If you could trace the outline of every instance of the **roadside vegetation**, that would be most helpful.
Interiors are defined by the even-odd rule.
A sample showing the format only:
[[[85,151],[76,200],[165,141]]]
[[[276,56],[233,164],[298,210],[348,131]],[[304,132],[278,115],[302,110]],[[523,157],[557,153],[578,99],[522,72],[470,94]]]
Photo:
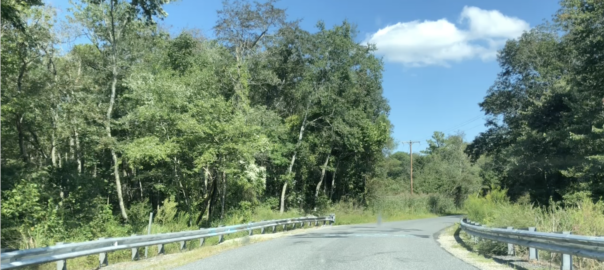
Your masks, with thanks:
[[[521,198],[515,202],[511,202],[506,195],[507,191],[495,188],[484,197],[472,196],[465,202],[465,210],[469,219],[473,221],[477,221],[487,226],[500,227],[512,226],[517,229],[526,229],[530,227],[536,227],[537,231],[544,232],[555,232],[570,231],[577,235],[600,236],[604,235],[604,200],[594,202],[585,192],[566,196],[564,202],[556,202],[552,201],[546,206],[541,206],[531,203],[528,197]],[[486,255],[507,255],[507,245],[490,241],[485,241],[475,244],[471,241],[466,241],[476,252]],[[573,262],[576,269],[604,269],[604,264],[595,260],[573,256]],[[539,250],[540,260],[552,263],[560,264],[562,255]],[[528,248],[516,247],[516,254],[521,257],[528,258]]]
[[[66,23],[60,23],[54,8],[41,1],[4,1],[2,5],[1,118],[2,248],[24,249],[106,237],[146,234],[149,216],[153,212],[152,233],[180,231],[270,219],[336,213],[337,224],[369,223],[467,213],[470,219],[492,226],[536,227],[542,231],[570,230],[575,234],[604,235],[604,209],[604,101],[604,26],[601,22],[604,2],[597,0],[564,0],[551,22],[532,28],[518,39],[508,41],[497,57],[502,70],[480,105],[487,118],[487,130],[468,143],[462,132],[448,134],[436,130],[421,153],[395,152],[398,143],[391,137],[390,108],[382,92],[383,60],[375,56],[375,46],[360,43],[354,23],[346,21],[328,26],[319,21],[314,29],[303,29],[271,0],[266,2],[224,1],[211,37],[193,28],[174,34],[161,27],[165,1],[89,0],[75,1]],[[79,266],[97,266],[95,257],[74,259]],[[594,261],[574,259],[577,267],[597,267]],[[478,247],[479,252],[497,254],[501,246]],[[113,260],[129,260],[128,252],[115,252]],[[83,35],[89,40],[68,46],[67,42]],[[413,162],[413,195],[411,189],[411,158]],[[169,244],[166,252],[176,251]]]
[[[604,67],[602,59],[604,52],[604,27],[601,23],[604,6],[604,2],[591,0],[569,1],[562,0],[558,11],[550,21],[535,27],[516,40],[509,40],[498,56],[501,72],[480,105],[489,118],[488,130],[482,133],[467,147],[466,152],[476,162],[483,162],[480,173],[483,180],[483,187],[481,193],[469,197],[465,204],[465,211],[470,219],[489,226],[513,226],[517,228],[536,227],[539,232],[559,232],[567,230],[579,235],[604,236],[604,116],[603,112],[604,80]],[[574,257],[573,262],[576,269],[603,269],[604,265],[595,261]],[[501,254],[505,246],[484,241],[476,249],[483,254]],[[541,258],[546,261],[560,262],[560,255],[541,252]],[[519,255],[525,255],[526,250],[518,249]]]

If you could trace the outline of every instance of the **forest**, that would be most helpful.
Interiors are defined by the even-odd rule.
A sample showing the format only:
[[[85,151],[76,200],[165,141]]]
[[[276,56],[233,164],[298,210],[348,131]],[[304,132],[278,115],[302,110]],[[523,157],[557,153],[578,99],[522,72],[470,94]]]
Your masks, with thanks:
[[[383,60],[375,55],[376,46],[359,42],[354,23],[346,21],[329,28],[320,20],[314,29],[304,29],[272,0],[266,2],[224,1],[211,37],[194,28],[173,35],[161,26],[168,0],[87,0],[74,2],[65,23],[60,23],[54,8],[38,0],[2,1],[1,113],[2,247],[29,248],[44,246],[69,239],[77,241],[141,232],[154,212],[156,223],[179,223],[173,230],[253,220],[254,213],[266,211],[279,215],[323,214],[345,204],[365,210],[370,217],[381,211],[402,211],[413,206],[413,200],[422,200],[428,213],[444,214],[463,209],[466,199],[504,188],[512,202],[526,201],[544,207],[553,202],[576,202],[579,197],[597,201],[604,193],[604,115],[601,110],[604,102],[604,2],[596,0],[563,0],[553,19],[506,43],[497,58],[502,70],[480,105],[487,118],[487,130],[468,143],[463,132],[451,134],[435,131],[425,151],[413,154],[414,195],[410,195],[410,154],[397,151],[389,116],[389,101],[384,98],[382,84]],[[87,41],[65,49],[66,42],[81,37]]]

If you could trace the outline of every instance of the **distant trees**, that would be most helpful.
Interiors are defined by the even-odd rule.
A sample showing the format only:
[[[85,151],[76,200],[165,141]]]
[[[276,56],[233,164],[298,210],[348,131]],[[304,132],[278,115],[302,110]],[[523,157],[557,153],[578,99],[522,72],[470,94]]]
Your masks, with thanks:
[[[442,194],[452,199],[460,207],[469,194],[474,194],[480,191],[483,185],[480,173],[481,167],[477,164],[472,164],[470,159],[464,152],[467,146],[463,139],[463,134],[446,136],[441,132],[434,132],[432,139],[427,140],[428,148],[419,154],[414,153],[413,162],[414,191],[418,193],[431,194]],[[378,190],[382,187],[381,194],[397,194],[410,192],[410,155],[405,152],[395,152],[387,157],[381,164],[380,170],[383,174],[381,180],[375,183]]]

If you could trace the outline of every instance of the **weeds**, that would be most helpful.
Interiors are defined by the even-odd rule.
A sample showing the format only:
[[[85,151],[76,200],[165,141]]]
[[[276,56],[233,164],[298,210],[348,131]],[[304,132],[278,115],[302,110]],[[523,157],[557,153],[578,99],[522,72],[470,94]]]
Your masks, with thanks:
[[[506,195],[507,190],[494,189],[484,197],[472,196],[465,201],[465,210],[469,219],[493,227],[501,227],[512,226],[518,229],[524,229],[528,227],[536,227],[539,232],[555,232],[570,231],[574,234],[590,236],[604,236],[604,201],[593,202],[589,195],[581,193],[569,195],[569,199],[565,201],[565,206],[558,202],[550,201],[549,206],[538,206],[531,204],[527,199],[522,199],[514,203],[510,202]],[[573,261],[577,269],[604,269],[604,263],[600,263],[594,260],[574,256]],[[484,254],[496,254],[503,253],[504,248],[503,244],[485,242],[477,245],[476,250]],[[540,257],[544,260],[560,263],[561,255],[540,250]],[[517,247],[517,253],[521,256],[527,256],[527,248]]]

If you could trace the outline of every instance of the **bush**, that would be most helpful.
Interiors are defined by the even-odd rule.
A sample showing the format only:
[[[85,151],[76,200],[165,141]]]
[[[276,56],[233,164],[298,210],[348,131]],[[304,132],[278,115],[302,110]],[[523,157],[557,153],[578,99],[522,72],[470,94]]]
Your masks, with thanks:
[[[429,210],[431,213],[438,214],[444,214],[453,212],[455,208],[455,204],[453,198],[448,197],[441,194],[432,194],[428,196],[428,204]]]

